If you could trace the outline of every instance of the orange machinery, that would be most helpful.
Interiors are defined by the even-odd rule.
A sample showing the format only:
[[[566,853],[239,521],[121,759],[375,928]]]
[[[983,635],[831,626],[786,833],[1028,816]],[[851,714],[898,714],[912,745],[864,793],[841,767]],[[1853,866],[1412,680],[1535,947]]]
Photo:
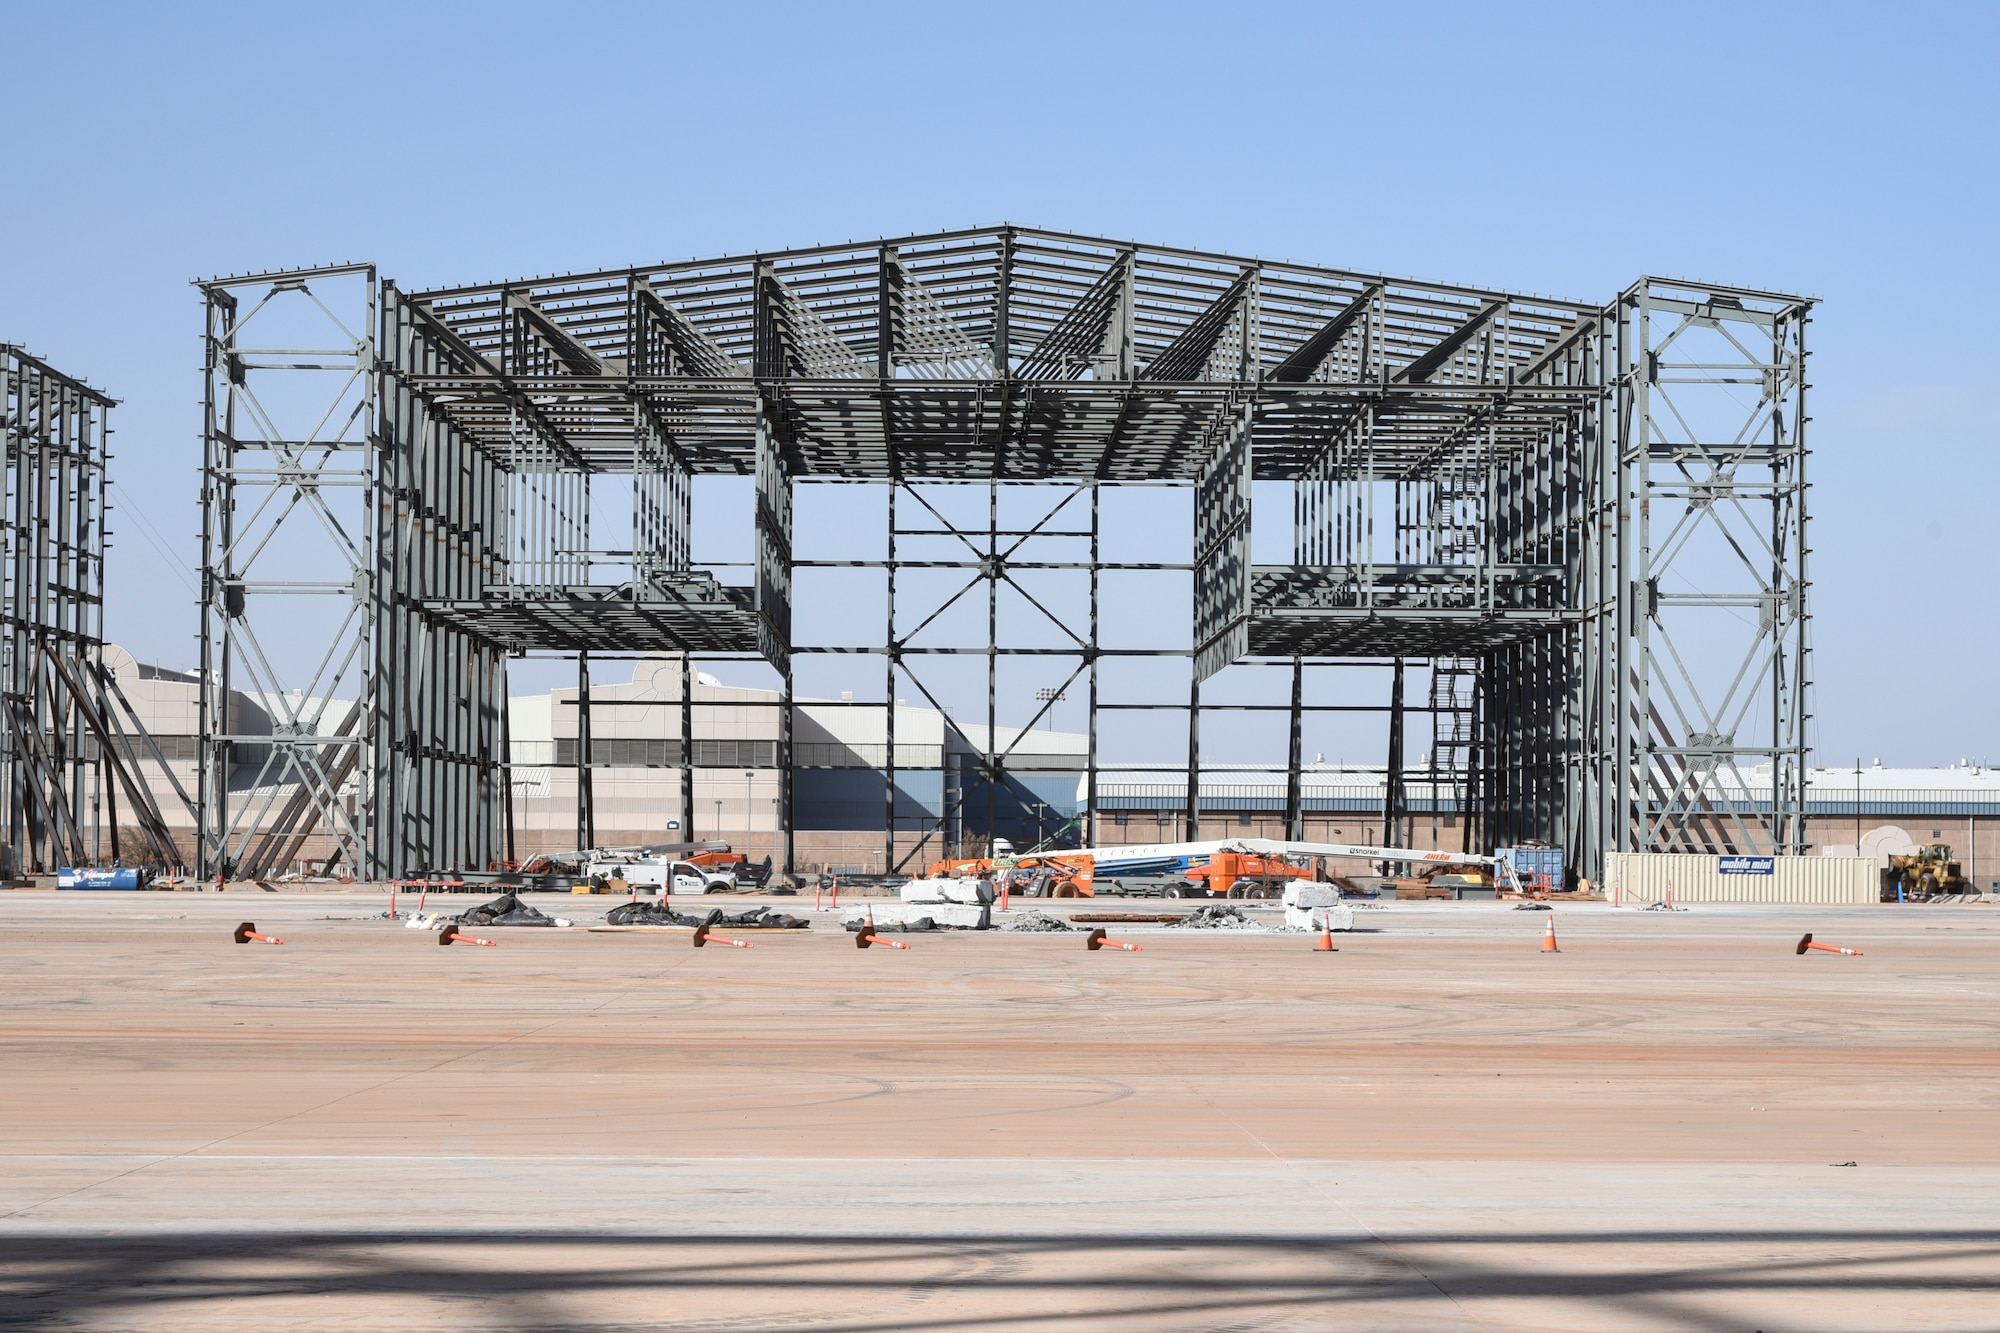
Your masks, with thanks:
[[[1026,875],[1015,878],[1018,872],[1052,871],[1055,877],[1047,897],[1094,897],[1093,881],[1094,859],[1089,853],[1038,853],[1003,859],[1010,863],[996,868],[1009,875],[1010,888],[1026,879]],[[995,859],[991,858],[934,861],[925,871],[924,878],[991,877],[996,873]]]
[[[1285,882],[1294,879],[1311,879],[1314,871],[1308,866],[1295,864],[1282,858],[1251,853],[1221,851],[1211,855],[1206,864],[1191,867],[1184,872],[1188,878],[1204,884],[1214,896],[1246,896],[1259,890],[1270,890],[1275,897]],[[1244,894],[1232,894],[1231,890],[1241,883],[1244,887]]]

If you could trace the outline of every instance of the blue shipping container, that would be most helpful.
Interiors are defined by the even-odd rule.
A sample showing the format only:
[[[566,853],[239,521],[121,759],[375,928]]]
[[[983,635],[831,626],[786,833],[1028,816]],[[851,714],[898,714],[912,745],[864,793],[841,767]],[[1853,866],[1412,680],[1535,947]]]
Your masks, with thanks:
[[[1556,848],[1525,848],[1505,847],[1497,850],[1496,854],[1510,861],[1519,877],[1529,886],[1546,890],[1561,890],[1564,885],[1565,864],[1563,850]]]
[[[76,868],[59,868],[58,873],[58,888],[89,890],[136,890],[140,888],[142,871],[137,868],[98,869]]]

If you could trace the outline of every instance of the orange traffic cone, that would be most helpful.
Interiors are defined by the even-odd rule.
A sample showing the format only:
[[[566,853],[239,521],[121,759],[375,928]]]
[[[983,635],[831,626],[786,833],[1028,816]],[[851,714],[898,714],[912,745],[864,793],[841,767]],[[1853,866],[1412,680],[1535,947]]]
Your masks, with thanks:
[[[456,924],[445,926],[439,933],[438,941],[441,946],[448,946],[456,942],[462,942],[487,947],[498,947],[494,941],[460,933]]]
[[[1330,927],[1324,927],[1314,950],[1318,952],[1334,952],[1338,951],[1332,943]]]
[[[881,945],[901,950],[909,950],[912,946],[877,934],[873,926],[869,925],[856,933],[857,948],[865,949],[875,945]]]
[[[1560,952],[1557,943],[1552,914],[1546,922],[1546,930],[1541,949],[1544,953]]]
[[[1085,942],[1089,951],[1097,951],[1105,947],[1109,947],[1132,952],[1141,952],[1140,946],[1109,939],[1104,928],[1100,927],[1093,930]]]
[[[246,943],[253,939],[275,945],[284,943],[281,939],[258,932],[252,922],[244,922],[239,925],[233,933],[234,941],[240,944]]]
[[[1808,933],[1803,936],[1795,951],[1797,955],[1802,955],[1809,950],[1825,951],[1850,956],[1861,956],[1862,951],[1838,946],[1831,946],[1813,942],[1812,934]]]

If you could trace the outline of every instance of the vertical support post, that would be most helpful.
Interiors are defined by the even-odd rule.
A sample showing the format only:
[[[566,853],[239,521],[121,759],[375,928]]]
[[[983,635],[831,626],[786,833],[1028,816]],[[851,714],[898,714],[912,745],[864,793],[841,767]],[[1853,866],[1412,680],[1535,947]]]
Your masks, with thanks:
[[[1389,715],[1390,722],[1385,773],[1385,794],[1383,814],[1384,846],[1405,847],[1404,829],[1406,810],[1404,771],[1404,742],[1405,720],[1404,695],[1405,667],[1403,658],[1394,658]]]
[[[679,798],[682,841],[695,841],[694,790],[694,767],[693,706],[692,695],[695,679],[691,651],[684,646],[681,653],[680,692],[680,765]]]
[[[511,745],[511,703],[506,686],[504,660],[497,652],[492,658],[494,671],[499,675],[498,699],[500,734],[500,752],[504,760],[499,769],[502,792],[502,808],[504,816],[504,858],[511,865],[518,865],[514,803],[513,756]]]
[[[1302,789],[1303,739],[1302,732],[1303,710],[1303,657],[1293,656],[1291,668],[1291,677],[1285,825],[1286,837],[1294,841],[1304,841]]]
[[[778,432],[761,392],[757,400],[755,474],[755,538],[757,630],[760,654],[779,671],[785,688],[781,711],[779,824],[784,844],[784,873],[789,880],[795,874],[794,781],[791,747],[793,720],[793,668],[791,655],[793,568],[793,484],[786,465]],[[760,291],[776,285],[774,279],[760,284]]]
[[[997,607],[999,582],[998,557],[997,477],[988,477],[988,542],[984,572],[988,594],[987,697],[984,764],[987,782],[986,853],[990,858],[996,851],[998,800],[1002,777],[1001,749],[997,741]]]
[[[783,674],[790,673],[793,506],[792,482],[786,468],[777,429],[760,395],[757,407],[755,474],[756,502],[755,519],[756,605],[760,654]]]
[[[1186,767],[1185,837],[1189,842],[1200,838],[1200,808],[1199,804],[1200,776],[1200,677],[1191,675],[1188,710],[1188,731]]]
[[[895,840],[897,803],[897,673],[899,654],[896,630],[897,554],[897,492],[901,483],[892,475],[888,483],[886,497],[887,521],[885,661],[884,707],[885,711],[885,751],[884,755],[885,789],[883,874],[893,873],[896,866]]]
[[[589,661],[587,652],[578,652],[577,657],[578,685],[576,763],[576,833],[579,850],[596,846],[592,758],[594,747],[592,741]]]
[[[1101,529],[1099,484],[1093,479],[1090,486],[1089,589],[1089,639],[1085,822],[1080,835],[1084,846],[1100,846],[1098,774],[1099,760],[1098,718],[1099,706]]]
[[[197,826],[195,856],[200,879],[227,873],[224,839],[228,825],[228,774],[233,747],[217,738],[231,731],[228,714],[231,691],[227,634],[217,634],[218,620],[230,614],[230,594],[220,556],[232,545],[234,514],[233,455],[235,395],[229,386],[244,374],[231,352],[238,302],[230,291],[212,288],[205,292],[203,473],[202,477],[201,584],[197,606],[199,672],[202,694],[197,723],[197,804],[202,816]]]
[[[793,739],[795,722],[795,691],[791,660],[788,654],[783,679],[784,692],[780,714],[781,729],[777,748],[779,773],[778,828],[782,833],[782,853],[780,870],[785,885],[796,886],[795,834],[793,813],[794,793]]]

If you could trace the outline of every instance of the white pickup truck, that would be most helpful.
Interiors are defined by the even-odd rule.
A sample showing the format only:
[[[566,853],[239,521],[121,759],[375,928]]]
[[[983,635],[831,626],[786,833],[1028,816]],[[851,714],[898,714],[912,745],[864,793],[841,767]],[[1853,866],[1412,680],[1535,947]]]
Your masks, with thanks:
[[[676,895],[698,895],[733,891],[738,887],[733,873],[707,868],[688,861],[657,857],[595,859],[585,864],[585,875],[622,880],[632,887],[661,889]]]

